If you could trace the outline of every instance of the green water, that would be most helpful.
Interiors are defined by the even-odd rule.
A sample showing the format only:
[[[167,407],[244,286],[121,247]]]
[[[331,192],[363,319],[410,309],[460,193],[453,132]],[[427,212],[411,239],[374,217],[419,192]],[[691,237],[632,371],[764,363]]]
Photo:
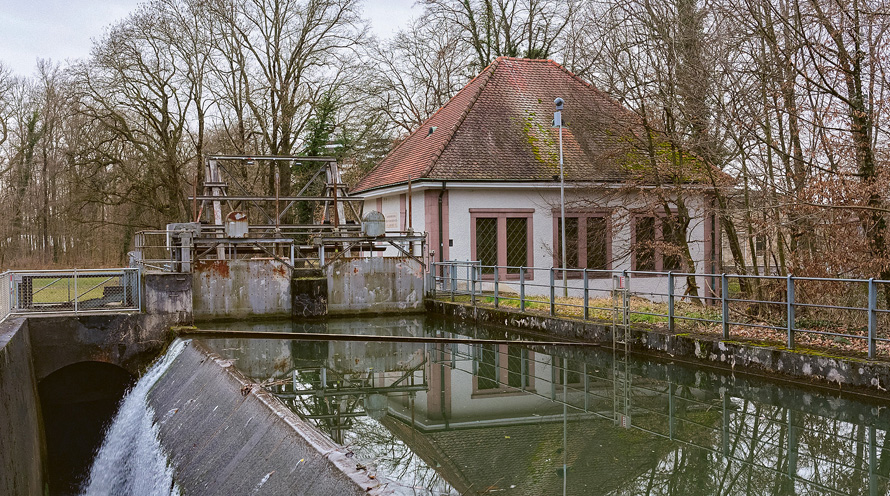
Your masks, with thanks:
[[[356,341],[295,341],[248,339],[213,339],[206,342],[255,381],[264,383],[300,416],[355,453],[356,464],[388,482],[397,494],[614,495],[695,495],[888,494],[890,446],[885,446],[890,420],[886,401],[851,399],[832,392],[774,383],[763,378],[711,370],[645,357],[620,355],[606,349],[512,344],[421,343]],[[277,323],[206,325],[201,327],[243,330],[409,336],[471,337],[512,340],[521,338],[509,332],[428,317],[335,320],[312,324]]]

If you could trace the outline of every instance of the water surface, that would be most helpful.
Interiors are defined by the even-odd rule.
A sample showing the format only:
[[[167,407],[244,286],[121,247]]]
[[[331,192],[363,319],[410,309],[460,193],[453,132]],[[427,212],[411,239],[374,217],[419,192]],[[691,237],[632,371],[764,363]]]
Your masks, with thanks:
[[[352,341],[301,341],[246,339],[210,339],[205,341],[253,379],[280,397],[297,414],[355,453],[356,465],[379,476],[402,494],[611,495],[696,495],[887,494],[890,453],[885,441],[890,419],[885,402],[845,398],[831,392],[770,382],[766,379],[617,353],[605,349],[536,345],[531,342],[494,344],[376,342],[369,338]],[[518,340],[520,336],[501,329],[488,329],[432,317],[331,320],[323,323],[236,323],[201,327],[246,330]]]

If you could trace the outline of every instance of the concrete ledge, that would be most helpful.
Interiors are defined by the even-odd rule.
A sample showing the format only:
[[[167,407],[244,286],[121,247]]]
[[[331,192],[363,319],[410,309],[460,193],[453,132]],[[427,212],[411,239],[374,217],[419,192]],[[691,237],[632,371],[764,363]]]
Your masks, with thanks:
[[[631,332],[632,350],[663,353],[674,357],[710,363],[718,366],[786,377],[846,389],[855,389],[861,392],[885,394],[890,387],[890,363],[886,362],[831,355],[827,353],[805,349],[791,350],[782,347],[741,341],[721,340],[716,337],[685,334],[673,334],[652,330],[635,328]],[[522,313],[516,310],[475,307],[463,304],[436,300],[426,300],[426,307],[430,312],[488,325],[498,325],[570,339],[598,342],[612,346],[612,332],[610,324]]]
[[[46,449],[35,373],[31,358],[31,349],[26,318],[11,318],[0,324],[0,494],[11,495],[35,495],[44,494],[46,490]]]
[[[372,495],[393,494],[365,472],[356,469],[356,463],[344,450],[297,416],[275,397],[260,388],[256,388],[226,360],[215,354],[199,342],[190,341],[149,394],[149,403],[153,408],[159,427],[161,444],[170,455],[177,482],[185,495],[237,494]]]

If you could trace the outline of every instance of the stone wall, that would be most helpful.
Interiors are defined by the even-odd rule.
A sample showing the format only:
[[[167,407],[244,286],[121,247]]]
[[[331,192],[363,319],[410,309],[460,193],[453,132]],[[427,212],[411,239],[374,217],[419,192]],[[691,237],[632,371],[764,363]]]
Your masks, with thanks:
[[[708,363],[735,370],[767,374],[773,378],[801,380],[844,389],[850,389],[885,395],[890,387],[890,362],[835,356],[820,352],[804,350],[790,350],[780,346],[768,346],[750,342],[722,340],[715,336],[701,336],[686,334],[671,334],[654,330],[635,328],[630,331],[633,351],[658,352],[675,358]],[[532,331],[562,338],[582,340],[612,345],[612,325],[597,322],[528,314],[514,310],[474,307],[468,305],[437,300],[427,300],[427,311],[485,324],[507,326],[520,331]]]

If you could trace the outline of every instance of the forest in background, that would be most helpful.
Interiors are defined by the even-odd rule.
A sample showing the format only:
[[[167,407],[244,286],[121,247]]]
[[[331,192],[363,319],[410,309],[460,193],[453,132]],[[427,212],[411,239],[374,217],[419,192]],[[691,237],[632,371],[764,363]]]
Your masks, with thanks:
[[[335,155],[353,180],[378,162],[387,152],[499,55],[553,59],[626,105],[659,143],[641,141],[660,177],[654,194],[663,205],[681,206],[671,229],[680,256],[689,219],[683,211],[690,155],[712,166],[701,181],[712,197],[733,266],[727,272],[890,278],[890,233],[888,229],[888,92],[890,2],[862,0],[419,0],[421,14],[389,40],[372,37],[359,0],[153,0],[109,28],[84,59],[63,65],[40,60],[33,76],[16,75],[0,67],[0,237],[0,268],[117,265],[124,262],[135,232],[186,219],[192,214],[186,197],[203,176],[202,157],[205,153]],[[278,172],[283,196],[308,173],[284,163],[237,169],[246,186],[268,190]]]

